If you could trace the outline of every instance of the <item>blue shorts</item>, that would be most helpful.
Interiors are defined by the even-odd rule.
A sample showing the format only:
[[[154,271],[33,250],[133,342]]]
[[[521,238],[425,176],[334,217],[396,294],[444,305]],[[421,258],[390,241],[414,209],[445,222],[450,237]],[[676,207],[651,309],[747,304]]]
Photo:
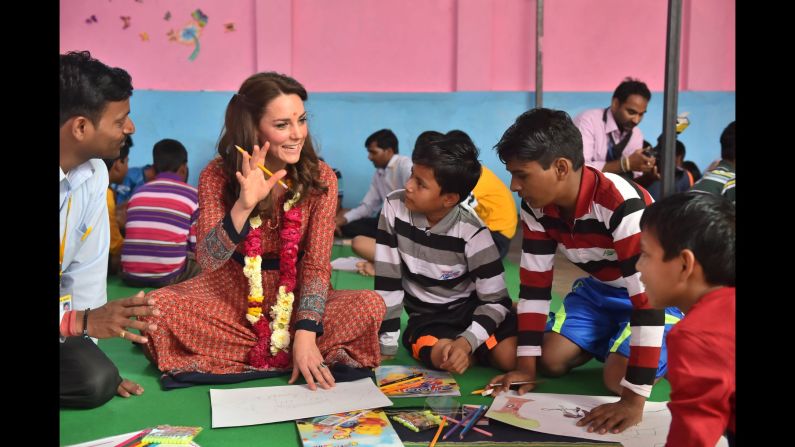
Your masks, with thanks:
[[[614,287],[603,283],[591,277],[586,277],[574,281],[571,292],[567,295],[557,313],[550,312],[550,317],[545,330],[561,334],[603,363],[611,352],[616,353],[628,358],[630,351],[630,330],[629,323],[633,307],[626,289]],[[677,307],[667,307],[665,311],[665,326],[661,352],[656,377],[663,377],[667,371],[667,335],[670,330],[684,315]]]

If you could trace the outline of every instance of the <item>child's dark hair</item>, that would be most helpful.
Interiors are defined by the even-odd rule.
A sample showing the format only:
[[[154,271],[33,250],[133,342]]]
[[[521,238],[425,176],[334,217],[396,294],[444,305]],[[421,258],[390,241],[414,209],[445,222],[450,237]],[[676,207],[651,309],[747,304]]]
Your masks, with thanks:
[[[733,121],[724,129],[720,137],[721,151],[721,158],[730,161],[735,161],[735,151],[736,145],[735,141],[736,135],[736,121]]]
[[[663,249],[664,253],[663,260],[667,261],[680,254],[682,250],[688,249],[692,251],[704,272],[706,282],[711,285],[735,286],[735,206],[722,196],[700,191],[689,191],[670,195],[647,207],[639,220],[642,231],[649,231],[653,233]]]
[[[389,129],[382,129],[375,132],[368,137],[365,142],[365,147],[368,147],[372,142],[376,142],[377,146],[382,149],[393,149],[395,154],[399,153],[397,136]]]
[[[433,169],[435,181],[441,186],[441,193],[456,193],[460,196],[458,203],[466,199],[479,180],[481,172],[481,165],[478,159],[479,152],[475,146],[469,141],[460,137],[443,135],[437,139],[419,144],[413,151],[412,160],[415,165],[427,166]]]
[[[120,68],[112,68],[93,58],[88,51],[75,51],[60,55],[60,126],[64,125],[67,120],[75,116],[85,116],[96,126],[108,102],[124,101],[132,95],[133,88],[130,75],[124,70]]]
[[[454,129],[449,131],[445,134],[449,137],[454,137],[463,139],[467,141],[474,146],[474,142],[469,135],[465,132],[459,129]]]
[[[128,157],[130,149],[133,145],[133,141],[131,135],[126,135],[125,143],[121,146],[119,157],[112,159],[103,159],[103,161],[106,165],[109,172],[112,168],[114,163],[118,160],[122,160]]]
[[[651,93],[646,84],[639,80],[627,77],[618,86],[615,90],[612,97],[618,99],[619,103],[622,104],[627,100],[630,95],[635,94],[645,98],[647,102],[651,100]]]
[[[566,112],[543,108],[534,108],[520,115],[512,125],[507,129],[498,143],[494,146],[501,161],[505,163],[513,159],[521,161],[537,161],[545,171],[556,158],[562,157],[571,161],[574,170],[581,168],[584,163],[582,135]]]
[[[172,139],[162,139],[155,144],[153,148],[153,166],[157,174],[164,172],[176,172],[183,164],[187,163],[188,159],[187,151],[183,144],[176,140]]]
[[[417,138],[414,147],[415,151],[418,146],[427,144],[432,141],[437,140],[445,135],[440,132],[432,130],[428,130],[421,133]]]

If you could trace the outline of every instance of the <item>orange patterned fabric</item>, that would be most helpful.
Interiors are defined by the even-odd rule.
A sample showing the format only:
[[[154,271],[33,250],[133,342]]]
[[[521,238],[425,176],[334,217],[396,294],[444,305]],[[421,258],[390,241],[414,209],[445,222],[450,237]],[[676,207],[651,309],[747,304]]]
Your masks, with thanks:
[[[227,180],[221,168],[219,159],[215,159],[202,171],[199,182],[199,202],[200,210],[197,239],[197,259],[203,270],[199,276],[184,282],[150,292],[161,314],[140,319],[157,324],[158,330],[149,334],[148,347],[160,371],[174,373],[188,371],[218,374],[239,373],[252,369],[246,362],[246,355],[257,339],[246,317],[248,285],[240,264],[230,257],[232,249],[242,253],[242,240],[237,249],[223,227],[223,219],[227,212],[222,200],[223,187]],[[297,297],[292,327],[297,319],[321,320],[324,332],[316,342],[327,364],[341,363],[356,367],[377,367],[380,361],[378,330],[385,313],[385,305],[378,294],[370,290],[336,291],[330,285],[330,252],[332,247],[337,194],[337,181],[331,167],[320,161],[319,176],[329,187],[325,194],[310,196],[298,204],[303,208],[302,238],[298,249],[305,252],[298,265]],[[263,258],[278,257],[279,242],[278,225],[263,215]],[[278,285],[278,270],[263,270],[264,310],[275,303]],[[312,306],[302,306],[304,301],[311,302]]]

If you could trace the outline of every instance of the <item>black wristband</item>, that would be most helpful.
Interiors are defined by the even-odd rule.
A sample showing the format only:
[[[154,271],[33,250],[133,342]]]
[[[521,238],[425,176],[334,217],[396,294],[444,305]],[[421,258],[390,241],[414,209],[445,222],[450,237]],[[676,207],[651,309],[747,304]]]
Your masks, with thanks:
[[[88,334],[87,327],[87,325],[88,315],[90,311],[90,308],[86,308],[84,312],[83,319],[83,324],[82,337],[85,338],[90,338]]]

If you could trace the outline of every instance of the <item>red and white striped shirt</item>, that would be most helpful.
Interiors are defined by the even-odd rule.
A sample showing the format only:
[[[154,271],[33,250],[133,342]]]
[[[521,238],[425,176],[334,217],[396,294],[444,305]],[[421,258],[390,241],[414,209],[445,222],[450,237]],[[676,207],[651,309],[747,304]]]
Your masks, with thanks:
[[[631,329],[629,366],[622,385],[641,395],[648,397],[656,375],[664,331],[664,310],[656,310],[650,306],[635,265],[640,253],[640,219],[644,209],[654,201],[645,189],[614,174],[602,172],[589,166],[584,166],[573,221],[569,223],[561,217],[559,208],[555,205],[532,209],[524,200],[521,205],[521,217],[523,224],[523,243],[520,267],[520,290],[518,308],[518,356],[540,356],[542,339],[550,306],[555,251],[560,243],[562,253],[572,262],[598,280],[614,287],[627,288],[633,307],[630,323]]]

